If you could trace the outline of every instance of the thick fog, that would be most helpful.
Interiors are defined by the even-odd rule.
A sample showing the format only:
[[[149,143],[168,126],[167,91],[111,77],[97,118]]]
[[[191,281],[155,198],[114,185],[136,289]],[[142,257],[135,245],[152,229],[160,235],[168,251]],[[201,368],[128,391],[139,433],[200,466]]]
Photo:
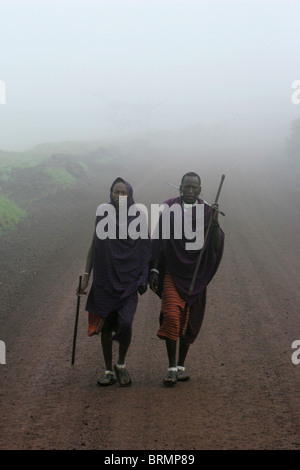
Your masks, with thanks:
[[[84,141],[115,141],[146,136],[163,142],[174,141],[174,136],[183,136],[183,146],[188,142],[230,152],[234,148],[266,148],[280,152],[290,131],[291,122],[300,116],[300,95],[296,81],[300,79],[300,59],[299,36],[300,2],[287,0],[215,0],[0,0],[0,78],[1,82],[0,117],[0,149],[24,151],[43,142]]]

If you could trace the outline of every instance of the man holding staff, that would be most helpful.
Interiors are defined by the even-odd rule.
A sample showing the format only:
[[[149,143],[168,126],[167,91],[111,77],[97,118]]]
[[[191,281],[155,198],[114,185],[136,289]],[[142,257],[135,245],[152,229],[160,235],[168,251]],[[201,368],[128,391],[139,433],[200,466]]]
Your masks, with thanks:
[[[185,212],[192,210],[192,222],[195,227],[196,213],[196,205],[204,204],[204,244],[201,250],[190,250],[185,247],[188,241],[184,235],[180,238],[174,237],[174,218],[170,211],[170,221],[171,227],[169,239],[161,236],[151,241],[153,249],[150,276],[150,287],[162,300],[160,319],[160,327],[157,333],[158,338],[165,340],[169,364],[167,374],[163,382],[165,386],[173,386],[179,381],[185,381],[189,379],[189,375],[185,371],[185,360],[190,346],[195,340],[201,328],[205,310],[207,286],[217,271],[222,257],[224,244],[224,233],[219,225],[218,216],[218,204],[209,205],[199,198],[201,190],[201,181],[199,175],[191,171],[183,176],[180,187],[180,196],[164,202],[170,207],[175,204],[180,204],[182,211],[182,225]],[[178,341],[179,345],[178,359],[176,360]],[[221,188],[220,184],[218,196]]]
[[[84,293],[89,283],[90,276],[93,269],[93,280],[85,308],[88,312],[88,335],[92,336],[101,333],[101,341],[106,370],[102,378],[97,381],[98,385],[107,386],[114,384],[118,380],[120,386],[124,387],[131,385],[131,378],[128,372],[125,361],[132,336],[132,325],[138,302],[138,292],[141,296],[146,292],[149,273],[149,263],[151,256],[151,243],[149,238],[144,239],[140,238],[132,239],[128,234],[128,226],[134,220],[136,216],[127,216],[125,223],[121,216],[122,208],[120,204],[124,204],[123,209],[127,213],[130,207],[134,205],[133,190],[130,184],[122,178],[117,178],[112,184],[110,191],[110,202],[104,205],[106,210],[101,211],[101,206],[98,207],[93,238],[87,257],[85,271],[82,281],[80,294]],[[104,215],[110,208],[114,214],[113,221],[114,237],[109,236],[100,237],[97,229],[106,219]],[[118,358],[113,368],[112,348],[113,340],[119,343]]]

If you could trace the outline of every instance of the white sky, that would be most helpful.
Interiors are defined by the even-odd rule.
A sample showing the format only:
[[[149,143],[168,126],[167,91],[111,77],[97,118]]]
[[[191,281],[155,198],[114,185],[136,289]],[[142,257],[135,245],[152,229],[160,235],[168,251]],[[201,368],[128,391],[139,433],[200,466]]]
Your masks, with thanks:
[[[100,140],[107,137],[128,135],[164,129],[177,129],[198,126],[212,130],[222,128],[229,139],[272,139],[280,145],[289,133],[291,121],[300,116],[300,106],[292,103],[292,82],[300,79],[300,0],[68,0],[0,0],[0,80],[6,84],[6,104],[0,104],[0,148],[6,150],[24,150],[39,143],[72,140]]]

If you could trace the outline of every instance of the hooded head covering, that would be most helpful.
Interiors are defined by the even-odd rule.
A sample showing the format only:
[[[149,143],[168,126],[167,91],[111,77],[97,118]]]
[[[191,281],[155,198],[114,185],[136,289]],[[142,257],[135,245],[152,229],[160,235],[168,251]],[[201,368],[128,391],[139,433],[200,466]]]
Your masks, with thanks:
[[[96,234],[93,262],[93,283],[87,301],[86,310],[93,314],[106,318],[111,312],[120,308],[131,295],[136,295],[137,290],[140,285],[148,282],[149,266],[151,255],[151,244],[150,239],[143,239],[141,238],[133,239],[129,237],[112,239],[109,238],[101,239]],[[128,191],[127,202],[128,207],[134,204],[132,185],[121,178],[117,178],[113,183],[110,189],[110,202],[112,203],[111,197],[113,186],[118,182],[124,182]],[[127,234],[129,223],[138,216],[127,216]],[[96,220],[96,226],[104,216],[97,215]],[[118,228],[119,222],[118,211],[116,210],[116,224]]]
[[[125,184],[127,191],[127,205],[128,207],[134,204],[135,202],[133,196],[133,189],[130,183],[126,181],[122,178],[119,177],[115,179],[111,186],[110,191],[110,203],[114,204],[113,203],[112,196],[113,189],[116,184],[120,182]]]

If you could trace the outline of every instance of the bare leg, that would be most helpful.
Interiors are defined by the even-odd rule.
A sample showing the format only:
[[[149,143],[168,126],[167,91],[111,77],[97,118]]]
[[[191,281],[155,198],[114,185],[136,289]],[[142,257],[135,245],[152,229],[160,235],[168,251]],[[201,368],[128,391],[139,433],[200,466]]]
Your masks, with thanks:
[[[119,355],[117,363],[114,368],[120,386],[127,386],[131,385],[131,378],[126,368],[125,364],[125,360],[126,356],[129,346],[122,346],[120,343],[119,348]]]
[[[116,378],[114,377],[112,365],[112,332],[111,328],[104,324],[101,334],[101,342],[102,348],[105,364],[106,370],[103,376],[97,381],[98,385],[105,386],[113,385],[116,381]]]
[[[176,353],[177,341],[166,338],[166,345],[169,363],[169,367],[176,367]]]
[[[189,349],[189,345],[185,343],[181,340],[180,339],[179,348],[179,353],[178,364],[176,365],[184,367],[185,360]]]
[[[120,344],[119,347],[119,354],[118,361],[117,361],[119,365],[123,365],[125,364],[125,360],[128,349],[128,346],[125,347]]]
[[[101,335],[101,341],[103,353],[106,369],[111,371],[113,370],[112,365],[112,330],[104,326]]]
[[[187,354],[189,349],[189,345],[185,343],[182,339],[180,339],[179,350],[179,354],[177,368],[177,375],[178,381],[186,381],[190,378],[188,374],[186,374],[184,365]]]
[[[177,380],[176,355],[177,341],[166,338],[166,345],[169,363],[168,373],[167,374],[163,381],[164,385],[169,386],[167,387],[173,386],[176,384]]]

